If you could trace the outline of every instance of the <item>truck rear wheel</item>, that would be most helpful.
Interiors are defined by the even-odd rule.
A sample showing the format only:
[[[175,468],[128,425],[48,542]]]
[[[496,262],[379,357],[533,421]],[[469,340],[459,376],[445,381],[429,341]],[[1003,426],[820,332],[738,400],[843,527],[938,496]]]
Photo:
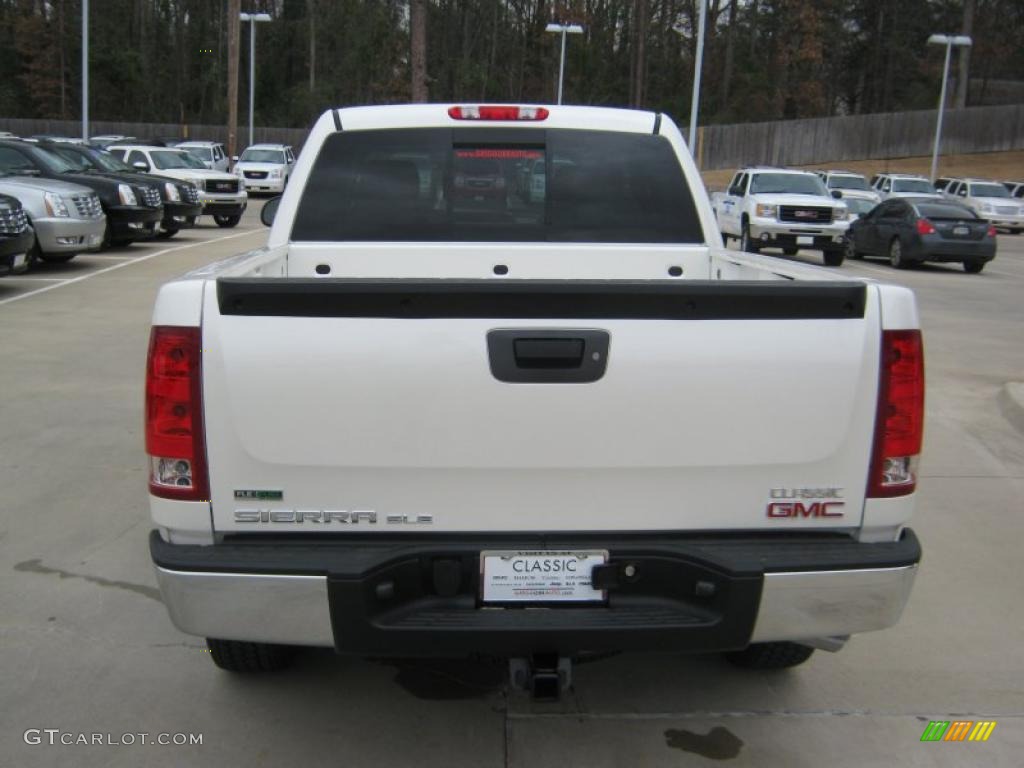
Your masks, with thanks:
[[[744,650],[725,653],[726,659],[737,666],[749,669],[764,670],[775,670],[793,667],[803,663],[813,654],[814,648],[796,643],[783,641],[779,642],[753,643]]]
[[[289,665],[295,653],[295,648],[291,646],[207,638],[207,645],[214,663],[220,668],[231,672],[246,673],[267,672],[280,670]]]

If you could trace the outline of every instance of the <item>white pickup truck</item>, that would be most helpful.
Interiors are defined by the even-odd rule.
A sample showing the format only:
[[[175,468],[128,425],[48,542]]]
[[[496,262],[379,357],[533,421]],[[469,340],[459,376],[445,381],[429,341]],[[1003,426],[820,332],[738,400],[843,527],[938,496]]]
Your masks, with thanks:
[[[711,203],[723,237],[727,242],[730,237],[740,240],[740,251],[756,253],[763,247],[780,248],[787,255],[795,255],[800,248],[821,251],[826,266],[839,266],[843,263],[849,218],[847,206],[841,201],[842,193],[837,190],[831,195],[817,175],[811,172],[771,167],[751,167],[737,171],[725,192],[713,193]]]
[[[817,647],[836,651],[849,635],[889,627],[902,615],[921,553],[910,528],[923,417],[923,357],[914,296],[903,287],[837,277],[827,270],[724,249],[697,171],[675,125],[665,115],[603,108],[415,105],[330,110],[315,124],[283,197],[263,211],[272,224],[267,246],[202,268],[162,287],[156,300],[147,371],[146,445],[150,463],[151,554],[169,617],[184,632],[206,637],[215,663],[236,672],[277,668],[301,645],[379,657],[490,655],[510,658],[516,679],[539,693],[563,689],[574,657],[612,651],[726,652],[738,664],[762,668],[798,665]],[[539,160],[547,165],[543,197],[511,195],[500,208],[490,199],[499,173],[508,185]],[[478,188],[453,183],[463,166],[494,165]]]

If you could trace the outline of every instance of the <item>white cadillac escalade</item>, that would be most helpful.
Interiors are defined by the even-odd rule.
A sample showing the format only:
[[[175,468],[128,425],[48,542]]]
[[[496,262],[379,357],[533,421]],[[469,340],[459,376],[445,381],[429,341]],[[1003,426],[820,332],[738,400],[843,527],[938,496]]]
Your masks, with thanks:
[[[392,657],[488,654],[511,659],[516,681],[553,695],[567,684],[572,658],[605,651],[724,652],[738,664],[762,668],[798,665],[817,648],[837,650],[850,635],[893,626],[905,607],[921,552],[908,523],[914,504],[923,415],[923,354],[914,297],[906,288],[837,276],[820,268],[725,250],[702,184],[678,129],[664,114],[566,106],[418,105],[331,109],[315,125],[284,196],[263,210],[271,226],[267,246],[211,265],[163,286],[156,301],[147,371],[146,442],[150,469],[151,553],[170,618],[183,632],[206,637],[216,665],[238,672],[281,667],[298,646],[329,646],[341,653]],[[520,183],[540,162],[546,168],[542,193]]]

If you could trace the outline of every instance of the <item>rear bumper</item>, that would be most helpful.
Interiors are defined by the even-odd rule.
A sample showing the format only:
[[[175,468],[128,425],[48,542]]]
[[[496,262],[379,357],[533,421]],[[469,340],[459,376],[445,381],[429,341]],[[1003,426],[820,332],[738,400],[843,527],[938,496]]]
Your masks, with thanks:
[[[306,541],[241,538],[217,546],[170,545],[153,532],[149,543],[162,595],[174,625],[186,633],[216,638],[300,645],[333,646],[341,653],[387,656],[460,656],[476,653],[508,655],[613,650],[664,650],[702,652],[737,649],[756,641],[817,639],[886,628],[899,619],[913,582],[921,551],[913,531],[905,530],[900,541],[864,544],[842,536],[693,537],[677,536],[424,537],[384,540],[360,537]],[[611,564],[634,564],[638,578],[611,588],[606,605],[547,608],[491,608],[478,605],[479,551],[486,549],[540,549],[608,549]]]
[[[912,260],[939,262],[970,262],[975,261],[986,262],[995,258],[996,252],[996,243],[994,238],[988,237],[975,241],[952,241],[934,236],[919,237],[908,251],[907,257]]]

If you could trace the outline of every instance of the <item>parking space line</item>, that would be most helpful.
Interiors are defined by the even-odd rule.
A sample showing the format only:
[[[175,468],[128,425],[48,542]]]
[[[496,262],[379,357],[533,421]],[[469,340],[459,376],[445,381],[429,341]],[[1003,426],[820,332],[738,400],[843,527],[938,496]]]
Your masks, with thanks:
[[[4,279],[11,280],[34,281],[57,282],[62,282],[68,279],[66,278],[48,278],[17,275],[9,275]]]
[[[112,265],[88,274],[65,280],[52,285],[48,285],[26,293],[0,300],[0,306],[17,301],[68,285],[80,282],[109,272],[154,258],[168,253],[205,245],[209,245],[230,239],[256,234],[267,234],[261,230],[250,230],[248,231],[235,233],[212,239],[164,249]]]

